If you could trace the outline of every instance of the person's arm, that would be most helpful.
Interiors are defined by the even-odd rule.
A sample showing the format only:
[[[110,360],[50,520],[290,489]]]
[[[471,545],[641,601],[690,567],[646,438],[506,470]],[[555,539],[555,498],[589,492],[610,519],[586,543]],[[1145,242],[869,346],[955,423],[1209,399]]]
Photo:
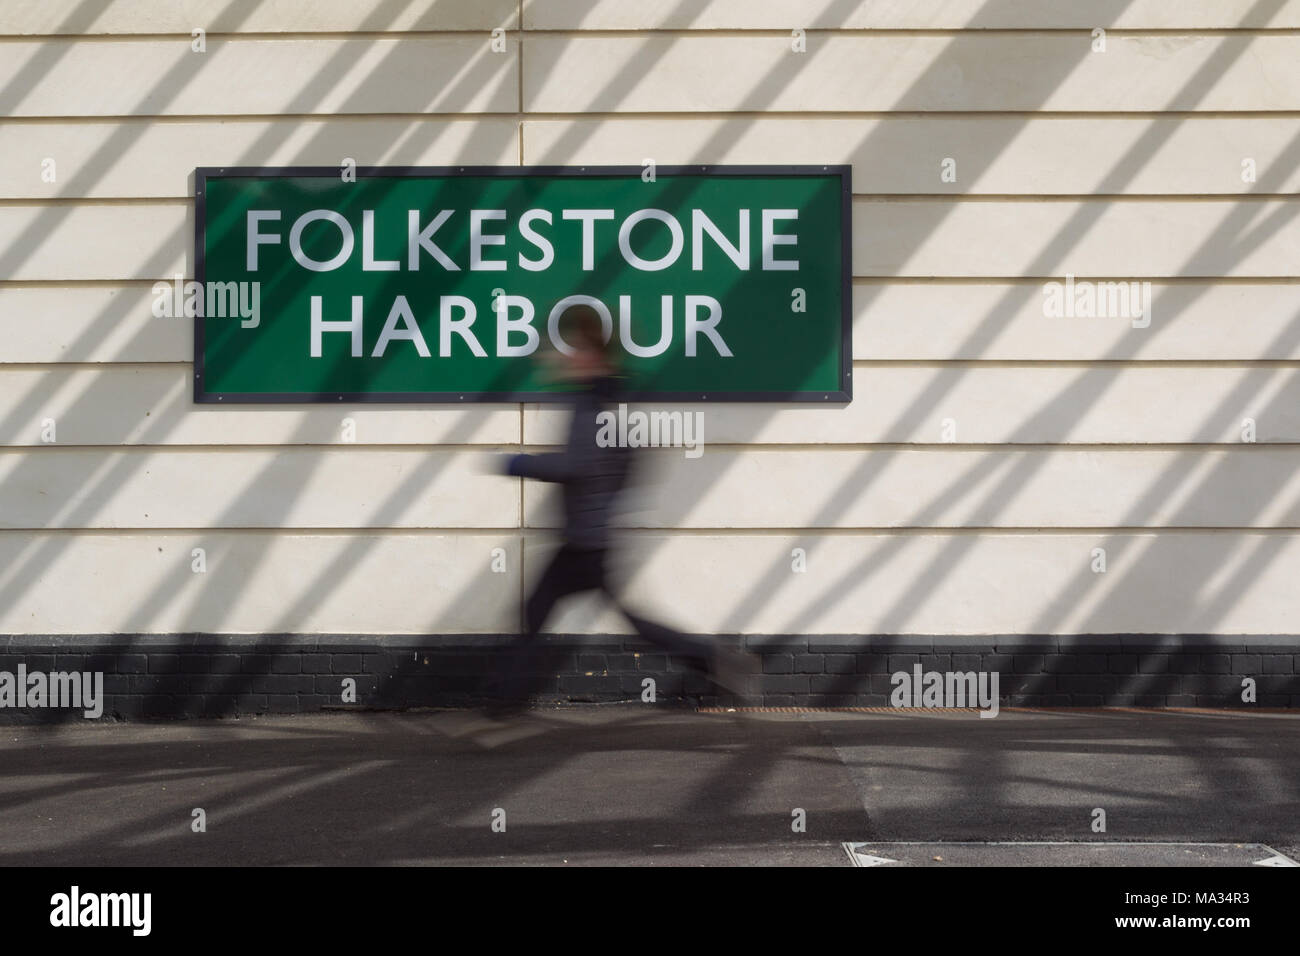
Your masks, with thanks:
[[[588,396],[580,396],[572,409],[565,446],[562,451],[543,454],[517,454],[510,456],[506,463],[506,474],[550,482],[565,483],[590,474],[596,465],[595,428],[594,418],[596,407]],[[593,416],[589,423],[588,416]]]
[[[553,482],[564,482],[572,479],[576,472],[574,457],[567,450],[562,452],[534,455],[522,454],[511,455],[507,460],[505,470],[508,475]]]

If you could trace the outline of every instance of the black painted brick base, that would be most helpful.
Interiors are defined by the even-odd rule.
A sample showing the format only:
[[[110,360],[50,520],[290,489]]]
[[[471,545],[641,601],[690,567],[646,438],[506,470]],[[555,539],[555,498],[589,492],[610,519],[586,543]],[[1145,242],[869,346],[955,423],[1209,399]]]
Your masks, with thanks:
[[[716,636],[709,639],[745,647],[756,655],[758,669],[749,703],[767,706],[889,706],[892,674],[920,664],[924,671],[998,671],[1001,706],[1300,707],[1300,638],[1290,636],[1126,635],[978,637],[856,636]],[[87,635],[38,637],[0,635],[0,671],[103,671],[106,718],[229,716],[348,709],[476,706],[492,698],[490,679],[503,665],[511,637],[496,635],[404,636]],[[537,700],[594,702],[639,700],[645,678],[654,678],[660,703],[727,703],[700,674],[634,637],[547,635],[526,667]],[[81,718],[80,711],[0,708],[0,721],[58,721]],[[343,703],[344,678],[356,681],[357,704]],[[1256,681],[1256,702],[1242,703],[1243,678]]]

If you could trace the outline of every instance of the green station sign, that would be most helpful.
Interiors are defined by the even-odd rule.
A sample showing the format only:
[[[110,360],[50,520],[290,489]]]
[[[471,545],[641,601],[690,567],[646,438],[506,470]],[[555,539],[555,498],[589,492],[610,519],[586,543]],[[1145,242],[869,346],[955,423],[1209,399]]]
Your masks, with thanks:
[[[563,388],[547,381],[535,358],[541,348],[567,349],[559,319],[567,307],[582,302],[596,309],[617,349],[632,400],[845,402],[851,398],[850,173],[847,166],[385,168],[201,168],[196,171],[195,294],[186,311],[195,316],[195,400],[199,402],[533,402],[563,398]]]

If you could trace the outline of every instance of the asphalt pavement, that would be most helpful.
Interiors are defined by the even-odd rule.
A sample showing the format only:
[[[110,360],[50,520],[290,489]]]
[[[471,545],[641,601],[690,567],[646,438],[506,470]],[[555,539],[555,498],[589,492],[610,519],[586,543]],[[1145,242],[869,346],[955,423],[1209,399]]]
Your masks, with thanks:
[[[1300,714],[1136,711],[1003,711],[993,720],[968,712],[700,712],[647,704],[542,708],[499,722],[470,711],[351,713],[154,723],[87,721],[56,726],[0,726],[0,863],[7,865],[494,865],[664,864],[881,865],[1252,865],[1300,860]]]

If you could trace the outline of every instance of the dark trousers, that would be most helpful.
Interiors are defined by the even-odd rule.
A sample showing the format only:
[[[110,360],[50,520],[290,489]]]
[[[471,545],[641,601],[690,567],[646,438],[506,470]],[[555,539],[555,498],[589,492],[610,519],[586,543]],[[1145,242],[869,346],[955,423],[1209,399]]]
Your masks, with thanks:
[[[613,601],[641,638],[702,668],[707,665],[709,646],[678,631],[630,613],[619,601],[609,579],[607,569],[607,551],[603,549],[582,549],[566,544],[557,553],[538,581],[526,603],[524,632],[510,649],[503,685],[506,697],[516,697],[527,693],[527,681],[522,675],[533,656],[535,640],[558,601],[566,596],[598,589]]]

